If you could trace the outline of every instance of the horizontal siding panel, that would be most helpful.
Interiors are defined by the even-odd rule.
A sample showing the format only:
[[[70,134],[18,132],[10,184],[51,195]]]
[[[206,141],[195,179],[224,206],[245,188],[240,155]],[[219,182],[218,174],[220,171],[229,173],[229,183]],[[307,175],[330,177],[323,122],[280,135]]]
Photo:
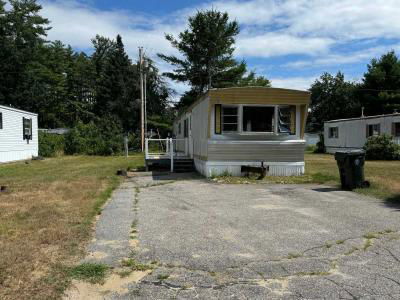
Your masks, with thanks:
[[[229,161],[235,161],[239,160],[254,161],[283,162],[295,162],[304,161],[304,153],[305,145],[301,143],[294,144],[279,144],[275,145],[267,144],[208,144],[208,160]]]

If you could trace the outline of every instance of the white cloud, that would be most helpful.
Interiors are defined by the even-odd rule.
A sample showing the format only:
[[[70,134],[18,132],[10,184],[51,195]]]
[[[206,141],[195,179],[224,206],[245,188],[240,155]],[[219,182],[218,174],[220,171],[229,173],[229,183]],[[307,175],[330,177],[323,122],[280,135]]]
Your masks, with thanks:
[[[327,38],[301,38],[283,33],[266,33],[266,34],[251,36],[240,37],[237,42],[237,54],[244,56],[262,57],[281,56],[292,54],[304,54],[313,55],[325,53],[329,50],[330,45],[331,45],[335,42],[331,39]]]
[[[315,59],[303,60],[292,62],[285,64],[286,67],[295,68],[313,67],[320,66],[340,65],[349,64],[368,61],[375,57],[378,57],[389,51],[393,50],[398,51],[400,50],[400,44],[393,44],[391,45],[373,47],[349,53],[344,54],[332,53]]]
[[[281,88],[286,88],[302,90],[308,90],[312,84],[318,76],[313,76],[309,77],[282,77],[272,78],[270,79],[272,86],[272,87]]]

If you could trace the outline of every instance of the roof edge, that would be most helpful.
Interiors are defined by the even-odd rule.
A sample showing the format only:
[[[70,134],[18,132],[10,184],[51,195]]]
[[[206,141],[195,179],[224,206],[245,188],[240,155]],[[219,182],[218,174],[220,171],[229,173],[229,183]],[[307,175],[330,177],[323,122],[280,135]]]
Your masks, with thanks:
[[[0,109],[1,108],[8,110],[17,112],[27,114],[38,116],[38,114],[36,113],[31,112],[19,109],[9,106],[0,105]]]

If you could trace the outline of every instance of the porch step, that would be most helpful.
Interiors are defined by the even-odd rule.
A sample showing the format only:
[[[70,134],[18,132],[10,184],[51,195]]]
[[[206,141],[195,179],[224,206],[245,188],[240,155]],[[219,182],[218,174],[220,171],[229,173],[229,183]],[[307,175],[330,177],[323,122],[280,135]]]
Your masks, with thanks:
[[[189,172],[194,172],[195,170],[194,163],[193,159],[177,159],[175,160],[174,161],[174,172],[180,173]]]

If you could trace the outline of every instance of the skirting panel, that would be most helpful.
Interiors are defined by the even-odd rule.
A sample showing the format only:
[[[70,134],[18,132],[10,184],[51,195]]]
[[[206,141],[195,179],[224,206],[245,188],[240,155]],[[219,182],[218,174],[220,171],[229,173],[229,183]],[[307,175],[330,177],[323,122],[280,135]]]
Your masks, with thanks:
[[[14,151],[0,152],[0,163],[11,162],[13,161],[24,160],[32,159],[33,156],[38,156],[38,151],[37,149],[34,149],[30,150]]]
[[[208,161],[200,160],[195,158],[194,160],[197,171],[203,175],[207,177],[219,176],[224,174],[232,176],[242,176],[245,174],[241,172],[241,166],[259,166],[262,164],[259,162],[233,161]],[[269,168],[267,175],[272,176],[299,176],[304,174],[304,162],[264,162],[264,166]]]

